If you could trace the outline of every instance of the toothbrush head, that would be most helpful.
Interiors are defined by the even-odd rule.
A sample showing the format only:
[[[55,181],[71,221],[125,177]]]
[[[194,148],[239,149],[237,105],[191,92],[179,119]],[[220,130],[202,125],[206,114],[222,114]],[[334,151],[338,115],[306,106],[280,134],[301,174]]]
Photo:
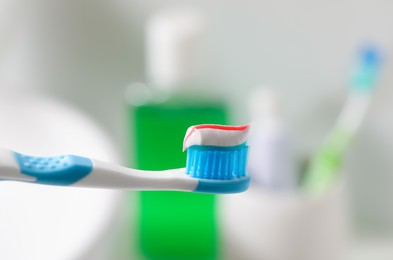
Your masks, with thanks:
[[[246,170],[246,166],[249,148],[246,142],[249,130],[249,125],[239,126],[205,125],[191,126],[187,132],[184,141],[183,149],[187,149],[187,161],[186,174],[199,180],[195,191],[213,193],[233,193],[245,191],[249,186],[250,178]]]
[[[372,45],[368,45],[361,49],[360,52],[358,64],[356,68],[354,73],[353,78],[352,90],[363,93],[367,93],[371,91],[374,87],[376,85],[376,81],[380,70],[381,60],[381,55],[380,50],[376,47]]]

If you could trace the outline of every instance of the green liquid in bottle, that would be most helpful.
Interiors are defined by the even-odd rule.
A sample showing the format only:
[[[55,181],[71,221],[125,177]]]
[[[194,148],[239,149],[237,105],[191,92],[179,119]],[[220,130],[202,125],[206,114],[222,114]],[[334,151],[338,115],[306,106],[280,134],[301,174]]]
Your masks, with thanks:
[[[216,217],[216,196],[209,194],[201,194],[181,192],[153,191],[139,192],[140,213],[139,224],[139,247],[143,256],[148,259],[159,260],[176,260],[193,259],[204,260],[217,258],[218,244]],[[159,104],[148,104],[136,107],[130,108],[134,119],[131,126],[135,128],[135,140],[136,168],[146,170],[163,170],[167,169],[185,167],[186,163],[186,152],[182,152],[182,145],[184,136],[188,127],[197,124],[227,124],[227,116],[225,107],[222,103],[210,102],[199,102],[183,99],[179,99]]]

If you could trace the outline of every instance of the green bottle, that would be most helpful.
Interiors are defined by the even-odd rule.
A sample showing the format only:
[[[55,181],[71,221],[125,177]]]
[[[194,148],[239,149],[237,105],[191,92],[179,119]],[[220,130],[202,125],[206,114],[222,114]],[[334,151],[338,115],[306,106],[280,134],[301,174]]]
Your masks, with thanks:
[[[152,18],[147,28],[147,60],[150,88],[145,88],[139,84],[139,91],[131,89],[131,95],[135,105],[130,105],[128,110],[129,120],[129,127],[134,134],[133,142],[128,145],[133,148],[134,156],[129,160],[135,162],[135,168],[146,170],[161,170],[185,167],[186,163],[186,152],[182,152],[182,144],[187,127],[198,124],[228,124],[227,110],[223,102],[213,98],[211,94],[213,89],[203,91],[195,80],[195,70],[194,61],[191,57],[196,56],[193,48],[200,32],[201,19],[193,13],[171,13],[160,13]],[[198,194],[181,192],[151,191],[139,192],[139,216],[137,225],[139,229],[136,235],[136,239],[142,258],[154,260],[200,260],[217,259],[219,242],[216,209],[216,196],[209,194]],[[205,97],[201,93],[209,93]]]
[[[143,255],[149,259],[215,259],[217,255],[217,247],[218,241],[216,219],[216,196],[209,194],[199,194],[179,192],[152,192],[146,191],[139,194],[140,209],[139,228],[139,245]],[[160,170],[185,167],[186,161],[186,153],[182,151],[182,143],[187,128],[192,125],[206,123],[227,124],[226,110],[223,104],[214,102],[190,101],[175,98],[162,104],[147,104],[132,108],[130,112],[134,114],[136,158],[136,167],[145,170]]]

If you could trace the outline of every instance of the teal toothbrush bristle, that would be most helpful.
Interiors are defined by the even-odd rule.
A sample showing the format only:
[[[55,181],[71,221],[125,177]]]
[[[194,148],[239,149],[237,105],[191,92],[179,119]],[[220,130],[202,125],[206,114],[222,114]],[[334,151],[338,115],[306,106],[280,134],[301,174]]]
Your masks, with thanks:
[[[352,88],[357,91],[369,92],[374,86],[377,78],[381,61],[381,56],[380,52],[378,48],[371,46],[367,46],[369,47],[363,48],[360,52],[359,63],[356,68],[354,73],[353,80]]]
[[[246,166],[248,154],[248,147],[245,143],[241,145],[229,147],[207,146],[202,146],[196,145],[188,148],[186,173],[192,177],[201,179],[224,180],[230,180],[245,177],[246,175]]]

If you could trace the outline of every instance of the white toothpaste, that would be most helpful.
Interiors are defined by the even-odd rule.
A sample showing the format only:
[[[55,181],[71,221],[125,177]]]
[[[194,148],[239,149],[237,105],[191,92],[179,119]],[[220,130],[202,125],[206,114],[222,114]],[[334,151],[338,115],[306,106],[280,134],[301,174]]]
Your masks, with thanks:
[[[183,144],[183,151],[194,145],[215,146],[227,147],[239,145],[244,144],[247,140],[250,125],[236,126],[229,126],[210,124],[205,124],[203,125],[198,125],[189,127],[186,133]]]

